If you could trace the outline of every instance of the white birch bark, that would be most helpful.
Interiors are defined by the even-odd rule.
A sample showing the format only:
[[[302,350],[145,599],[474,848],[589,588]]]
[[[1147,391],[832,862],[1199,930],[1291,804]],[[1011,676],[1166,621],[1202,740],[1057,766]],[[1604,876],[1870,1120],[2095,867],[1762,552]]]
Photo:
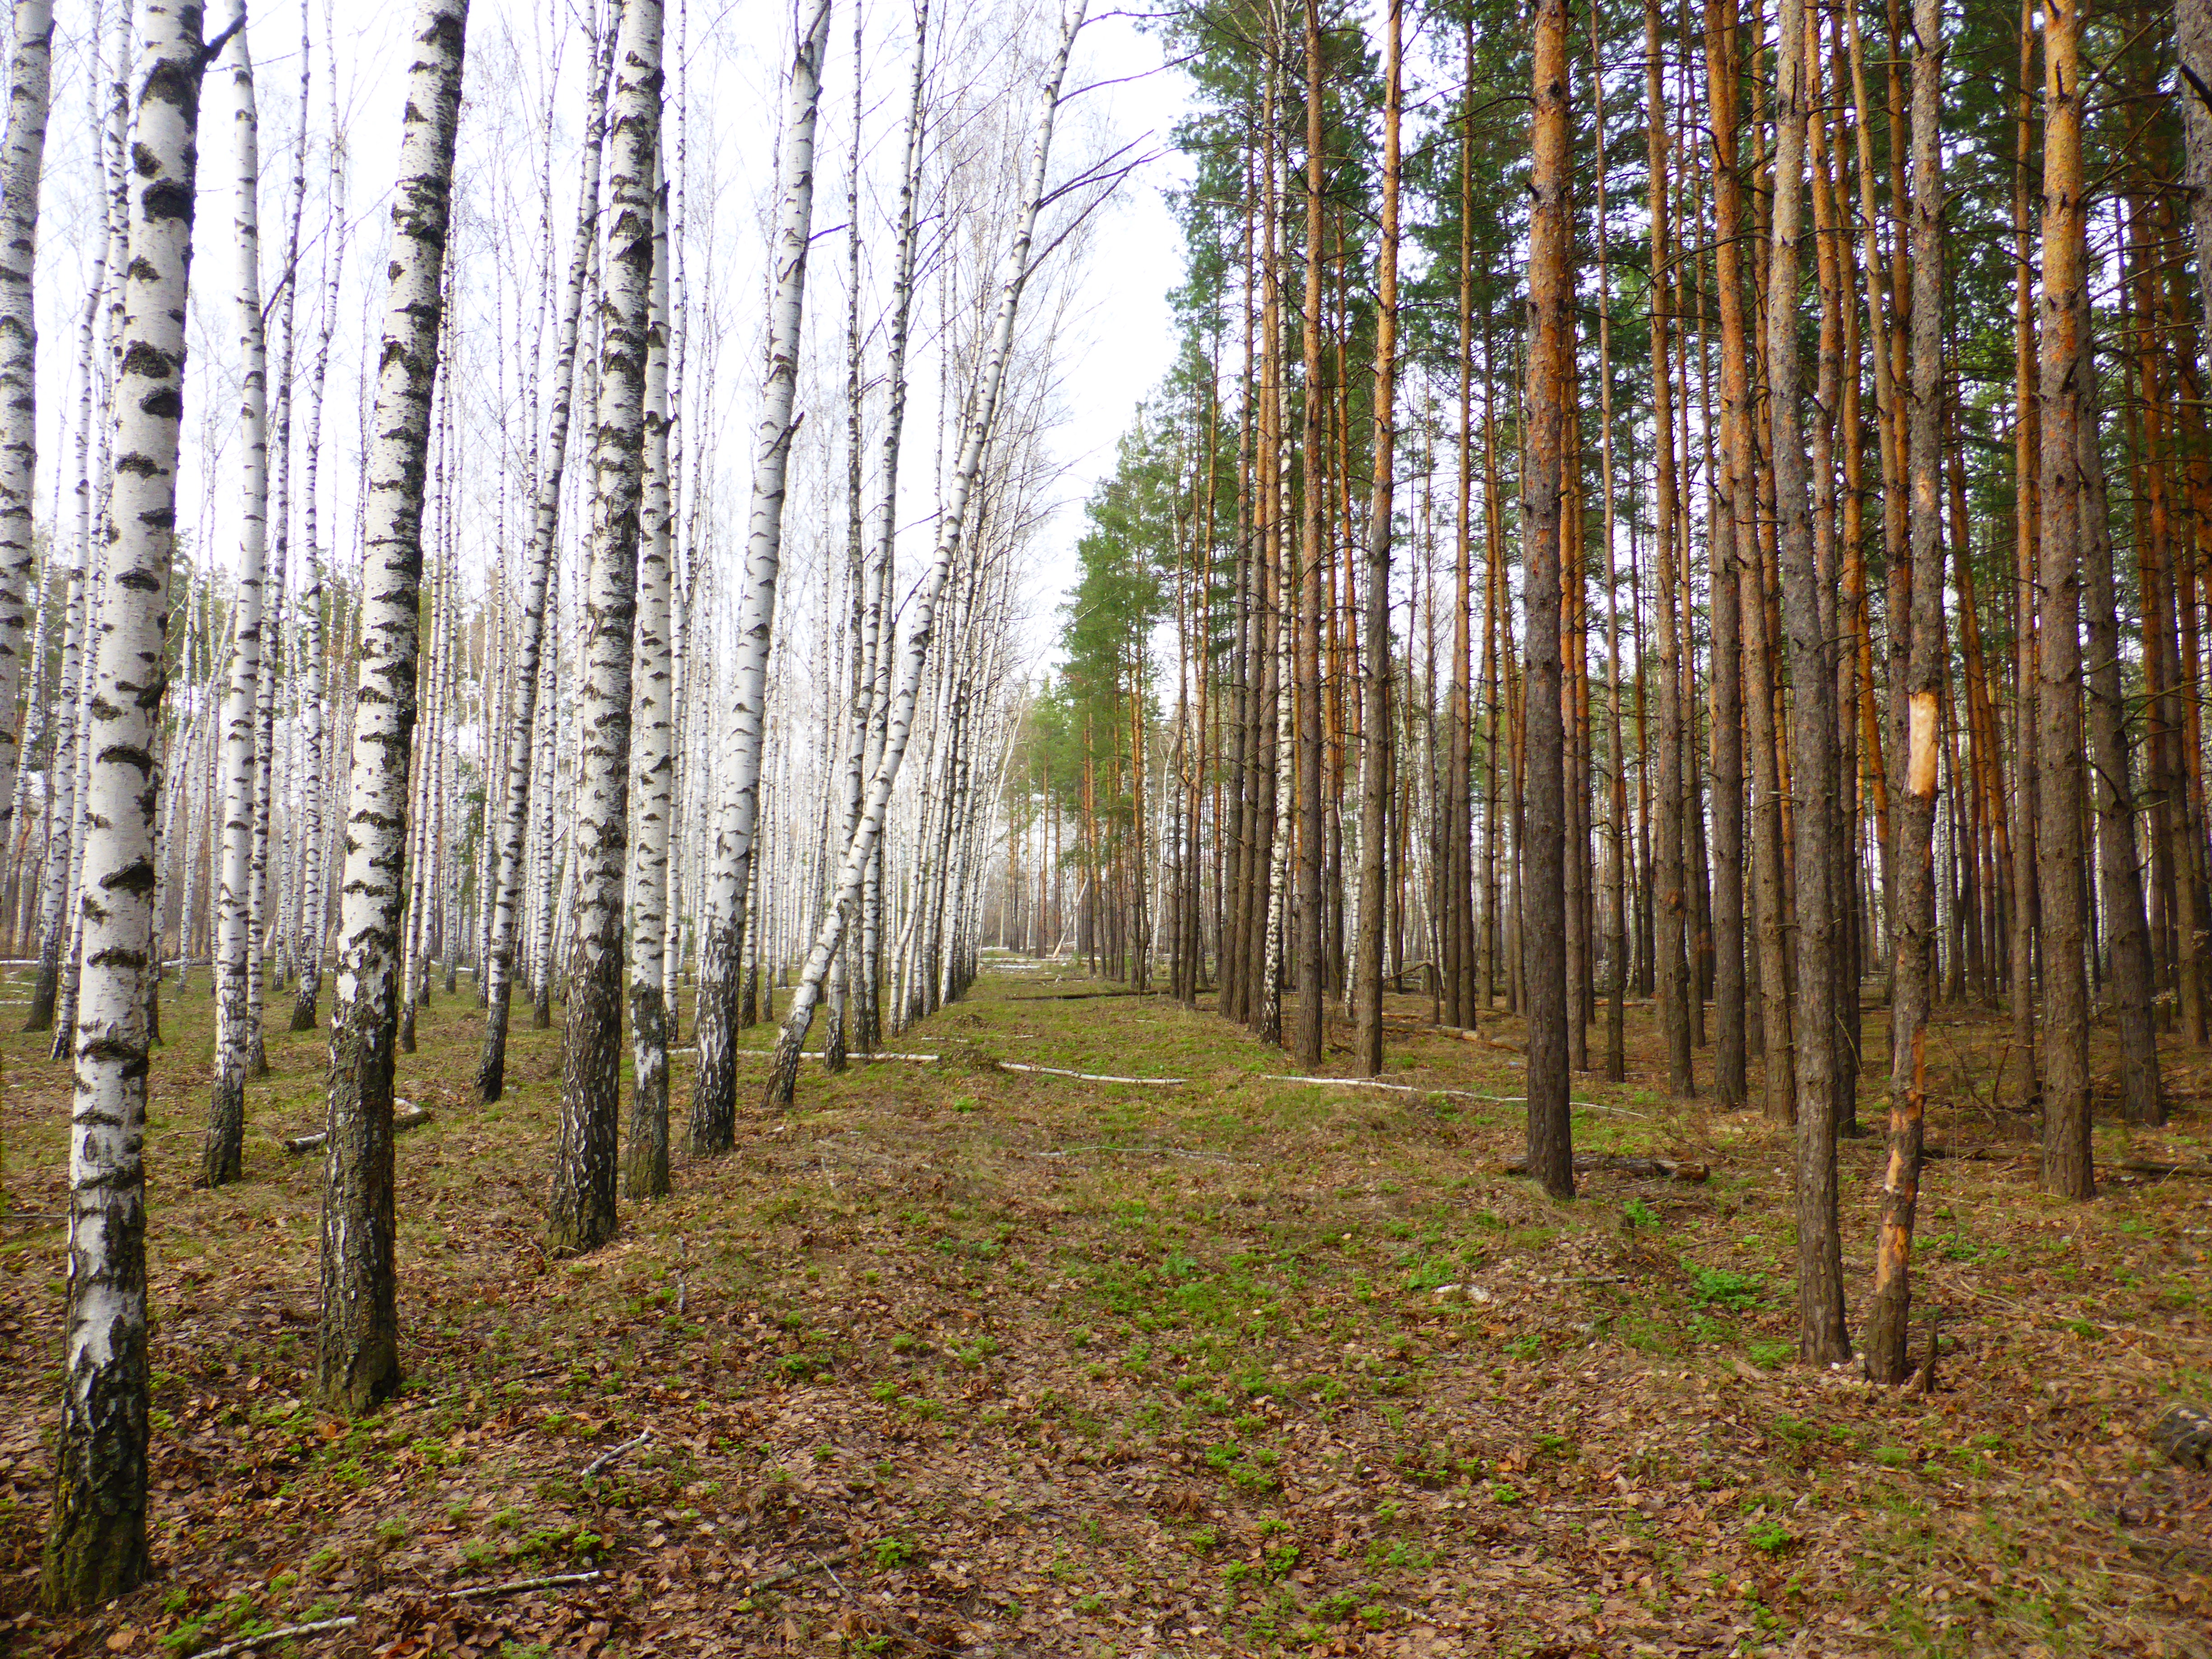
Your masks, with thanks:
[[[53,19],[51,0],[17,0],[13,14],[13,40],[4,142],[0,142],[0,848],[12,839],[19,755],[15,714],[25,653],[23,607],[33,561],[33,512],[36,451],[36,331],[33,286],[38,216],[47,120]]]
[[[301,711],[304,762],[302,848],[303,878],[298,914],[296,956],[301,971],[289,1029],[297,1033],[315,1029],[325,933],[325,861],[323,803],[325,787],[326,610],[318,501],[322,416],[347,237],[343,144],[332,142],[328,181],[328,231],[324,242],[323,294],[315,357],[309,384],[303,465],[302,524],[305,574],[300,603],[306,635],[307,683]],[[303,21],[302,55],[308,52]]]
[[[417,0],[393,205],[386,319],[377,368],[365,505],[365,554],[331,1057],[325,1185],[322,1216],[318,1392],[331,1409],[357,1413],[389,1394],[399,1381],[394,1256],[392,1089],[410,744],[415,722],[423,495],[431,398],[442,319],[441,286],[461,88],[468,0]]]
[[[266,360],[259,275],[258,112],[253,72],[246,35],[245,0],[228,0],[222,23],[230,36],[221,64],[229,97],[232,143],[234,306],[242,369],[239,421],[240,539],[234,599],[234,627],[222,715],[222,855],[217,898],[216,1033],[210,1113],[201,1164],[201,1181],[211,1188],[241,1176],[249,1042],[249,959],[258,945],[252,935],[248,891],[256,850],[264,592],[268,476],[266,439]]]
[[[973,488],[996,419],[1022,295],[1030,276],[1036,226],[1046,198],[1051,142],[1068,61],[1088,0],[1076,0],[1063,16],[1061,40],[1044,79],[1036,139],[1021,215],[1006,259],[1000,297],[986,355],[964,416],[962,448],[949,483],[933,562],[913,600],[915,618],[905,646],[898,686],[887,713],[885,740],[855,832],[842,857],[833,902],[809,953],[779,1036],[763,1103],[779,1109],[791,1103],[799,1059],[827,972],[856,902],[870,854],[879,836],[910,731],[938,606],[966,526]]]
[[[653,190],[653,246],[643,387],[643,487],[636,604],[631,762],[635,833],[630,849],[631,967],[634,1099],[625,1178],[626,1194],[634,1200],[663,1196],[669,1191],[668,1039],[663,960],[674,764],[671,602],[672,536],[668,436],[668,225],[665,181]]]
[[[580,742],[574,863],[577,886],[564,1026],[562,1114],[546,1229],[551,1250],[590,1251],[616,1231],[616,1145],[618,1125],[624,878],[627,866],[633,653],[643,483],[648,321],[654,257],[654,161],[659,122],[663,11],[659,0],[623,0],[609,132],[610,213],[599,319],[602,341],[594,430],[593,520],[586,602],[583,678],[577,710]]]
[[[137,26],[145,66],[136,88],[120,361],[106,580],[114,591],[102,611],[94,659],[87,848],[78,902],[86,948],[72,1036],[74,1066],[63,1405],[43,1590],[52,1607],[85,1607],[133,1588],[147,1573],[147,1440],[149,1425],[143,1160],[149,1039],[146,990],[156,932],[153,908],[157,731],[161,705],[167,587],[173,551],[203,54],[199,7],[191,0],[140,0]]]
[[[778,208],[770,250],[774,266],[766,368],[758,426],[738,622],[728,781],[714,853],[709,911],[713,920],[699,990],[698,1042],[691,1132],[695,1153],[726,1150],[733,1139],[735,1105],[732,999],[738,941],[744,935],[759,809],[769,653],[772,641],[781,556],[786,472],[791,444],[814,182],[814,136],[820,95],[820,72],[830,21],[831,0],[811,0],[787,81],[787,106],[779,159]]]
[[[545,624],[575,383],[580,324],[595,263],[608,58],[596,51],[592,58],[577,222],[560,330],[544,472],[540,479],[525,558],[524,597],[505,788],[500,819],[498,866],[491,942],[486,965],[486,1028],[477,1083],[479,1100],[489,1105],[503,1094],[505,1053],[531,811],[533,763],[544,756],[535,741]],[[611,31],[605,52],[612,51]]]

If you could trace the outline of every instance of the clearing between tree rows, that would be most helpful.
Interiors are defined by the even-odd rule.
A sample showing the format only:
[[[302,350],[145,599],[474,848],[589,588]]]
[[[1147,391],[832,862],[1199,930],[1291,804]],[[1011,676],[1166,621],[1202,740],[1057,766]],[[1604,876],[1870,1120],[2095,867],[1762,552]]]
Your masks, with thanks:
[[[2201,1164],[2212,1137],[2197,1066],[2171,1056],[2172,1124],[2154,1132],[2100,1120],[2100,1200],[2064,1205],[2035,1192],[2033,1128],[1987,1098],[2002,1023],[1945,1013],[1929,1032],[1939,1069],[1917,1275],[1916,1358],[1931,1306],[1942,1314],[1933,1392],[1883,1389],[1794,1363],[1788,1139],[1759,1118],[1670,1100],[1649,1009],[1631,1010],[1632,1081],[1575,1080],[1581,1197],[1559,1204],[1504,1167],[1523,1146],[1512,1019],[1486,1021],[1486,1043],[1428,1032],[1425,998],[1392,997],[1395,1091],[1282,1082],[1283,1057],[1205,1011],[988,970],[972,994],[899,1039],[938,1060],[811,1074],[796,1115],[743,1121],[733,1157],[678,1168],[673,1198],[623,1208],[620,1238],[590,1258],[549,1261],[539,1243],[558,1085],[558,1036],[518,1030],[507,1100],[470,1103],[482,1017],[465,994],[424,1010],[398,1091],[434,1115],[399,1141],[404,1395],[353,1425],[307,1404],[320,1160],[279,1143],[321,1122],[326,1035],[272,1033],[240,1185],[194,1191],[212,1019],[204,981],[166,1004],[149,1133],[149,1265],[155,1313],[154,1582],[93,1616],[53,1624],[34,1605],[56,1406],[68,1073],[33,1036],[3,1038],[9,1215],[0,1242],[0,1650],[190,1656],[293,1625],[343,1623],[258,1648],[304,1654],[1054,1654],[2206,1653],[2212,1618],[2212,1475],[2163,1464],[2142,1429],[2168,1400],[2212,1395],[2212,1183],[2115,1172],[2123,1159]],[[1855,1325],[1869,1278],[1881,1145],[1844,1144],[1846,1271]],[[1707,1167],[1702,1183],[1606,1169],[1606,1154]],[[994,1062],[1188,1081],[1171,1089],[1000,1070]]]

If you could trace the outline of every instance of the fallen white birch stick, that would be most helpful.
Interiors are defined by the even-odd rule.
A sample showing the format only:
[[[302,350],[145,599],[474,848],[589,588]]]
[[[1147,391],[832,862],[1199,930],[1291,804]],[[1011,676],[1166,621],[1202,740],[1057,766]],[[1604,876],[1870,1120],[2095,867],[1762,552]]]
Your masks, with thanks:
[[[1128,1085],[1147,1085],[1161,1086],[1181,1086],[1188,1080],[1178,1078],[1148,1078],[1085,1073],[1050,1066],[1000,1060],[994,1063],[1002,1070],[1059,1076],[1075,1079]]]

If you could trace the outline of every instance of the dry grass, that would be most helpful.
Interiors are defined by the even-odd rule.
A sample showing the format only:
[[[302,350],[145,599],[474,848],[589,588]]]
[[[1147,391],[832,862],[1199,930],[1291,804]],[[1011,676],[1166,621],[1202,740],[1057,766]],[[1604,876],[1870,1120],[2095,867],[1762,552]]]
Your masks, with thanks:
[[[96,1619],[50,1625],[31,1604],[49,1476],[66,1079],[33,1039],[3,1038],[8,1188],[21,1207],[0,1242],[1,1446],[0,1639],[26,1652],[189,1653],[245,1630],[355,1611],[360,1626],[299,1645],[310,1653],[1630,1654],[1646,1652],[2212,1654],[2212,1477],[2153,1467],[2138,1425],[2171,1394],[2212,1395],[2212,1182],[2122,1182],[2085,1207],[2037,1195],[2033,1156],[1987,1089],[2002,1033],[1979,1018],[1944,1023],[1931,1139],[1959,1154],[1929,1167],[1917,1271],[1945,1339],[1936,1393],[1915,1398],[1792,1363],[1787,1148],[1765,1123],[1660,1096],[1643,1010],[1630,1013],[1640,1081],[1577,1084],[1578,1146],[1692,1157],[1714,1171],[1702,1188],[1593,1175],[1569,1206],[1498,1171],[1521,1138],[1518,1105],[1271,1084],[1284,1057],[1161,999],[1084,997],[1034,971],[988,975],[974,997],[898,1041],[942,1060],[806,1078],[796,1116],[744,1121],[734,1157],[681,1170],[672,1200],[626,1209],[623,1238],[589,1260],[548,1262],[536,1243],[558,1058],[554,1034],[519,1034],[511,1099],[487,1111],[464,1103],[479,1023],[463,996],[428,1010],[399,1090],[440,1116],[400,1141],[407,1393],[368,1422],[327,1420],[301,1399],[314,1297],[315,1160],[288,1158],[272,1137],[317,1121],[323,1036],[275,1037],[242,1186],[191,1191],[208,1043],[205,995],[172,1003],[152,1125],[150,1267],[156,1314],[155,1583]],[[1426,1001],[1398,1000],[1389,1078],[1425,1088],[1518,1094],[1511,1051],[1414,1031]],[[2155,1135],[2100,1126],[2100,1158],[2205,1156],[2199,1056],[2174,1056],[2175,1124]],[[1868,1283],[1877,1144],[1845,1146],[1846,1266],[1855,1297]],[[596,1584],[457,1605],[443,1591],[597,1565]],[[1147,1090],[996,1070],[998,1060],[1192,1081]],[[652,1438],[585,1480],[592,1459],[648,1429]]]

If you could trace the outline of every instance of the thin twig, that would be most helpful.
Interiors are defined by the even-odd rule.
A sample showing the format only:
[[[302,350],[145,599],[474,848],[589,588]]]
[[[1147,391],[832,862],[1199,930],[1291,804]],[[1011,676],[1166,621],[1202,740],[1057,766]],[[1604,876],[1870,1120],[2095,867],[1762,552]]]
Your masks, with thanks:
[[[578,1478],[582,1480],[590,1479],[629,1451],[648,1442],[651,1437],[649,1425],[632,1439],[620,1443],[610,1449],[593,1460],[580,1471]]]
[[[277,1642],[301,1636],[351,1626],[358,1622],[358,1615],[345,1616],[273,1629],[234,1640],[202,1652],[197,1659],[223,1659],[224,1656],[242,1653]]]
[[[448,1599],[502,1595],[550,1588],[562,1587],[594,1582],[605,1576],[599,1569],[580,1572],[542,1577],[488,1586],[467,1587],[444,1591],[441,1595]]]
[[[1227,1163],[1250,1167],[1247,1162],[1217,1154],[1164,1146],[1124,1146],[1099,1144],[1079,1146],[1038,1152],[1031,1155],[1041,1158],[1065,1158],[1084,1152],[1103,1152],[1118,1154],[1166,1156]]]

